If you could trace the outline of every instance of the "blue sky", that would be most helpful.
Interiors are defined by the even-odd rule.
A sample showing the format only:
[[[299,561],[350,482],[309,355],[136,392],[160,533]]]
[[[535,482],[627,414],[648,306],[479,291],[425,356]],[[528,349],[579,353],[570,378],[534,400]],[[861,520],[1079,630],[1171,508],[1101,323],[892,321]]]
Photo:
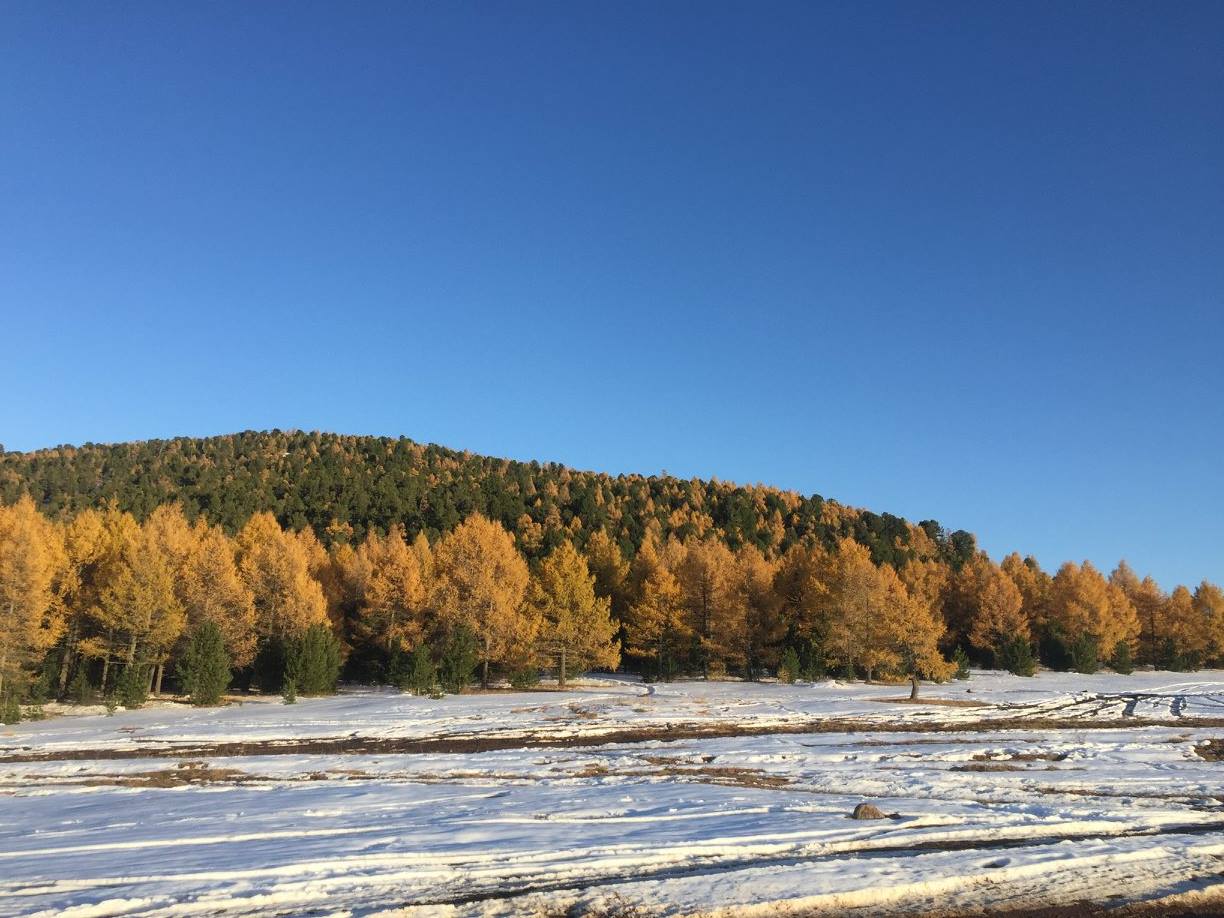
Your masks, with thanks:
[[[1165,583],[1224,580],[1224,71],[1224,5],[1217,3],[357,3],[63,4],[38,1],[0,6],[0,440],[9,449],[278,427],[396,435],[499,455],[560,461],[579,467],[763,482],[974,531],[990,552],[1031,551],[1049,568],[1071,557],[1110,566],[1121,556]]]

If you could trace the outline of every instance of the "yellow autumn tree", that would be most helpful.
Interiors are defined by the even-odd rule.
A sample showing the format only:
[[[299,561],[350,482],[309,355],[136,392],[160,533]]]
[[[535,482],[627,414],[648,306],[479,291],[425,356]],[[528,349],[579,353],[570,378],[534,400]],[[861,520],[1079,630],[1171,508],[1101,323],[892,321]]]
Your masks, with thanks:
[[[236,544],[239,574],[254,598],[256,636],[262,640],[281,640],[303,634],[311,625],[327,623],[326,601],[319,583],[311,574],[311,559],[306,546],[293,532],[284,532],[271,513],[259,513],[252,516],[238,534]]]
[[[360,552],[367,573],[353,633],[360,641],[376,645],[389,654],[396,647],[414,647],[420,642],[424,633],[424,610],[425,590],[419,557],[406,542],[402,527],[393,524],[385,538],[371,532],[361,547]]]
[[[1134,607],[1139,623],[1139,658],[1142,662],[1155,663],[1158,656],[1157,631],[1162,611],[1168,599],[1155,580],[1149,576],[1140,579],[1127,562],[1123,559],[1109,576],[1110,583],[1122,591]]]
[[[651,537],[643,542],[633,562],[631,573],[634,589],[626,623],[626,652],[642,657],[653,657],[656,665],[656,679],[667,680],[673,677],[678,667],[677,651],[690,638],[680,585]]]
[[[253,593],[240,574],[235,555],[235,546],[220,528],[198,520],[193,528],[194,544],[183,566],[179,592],[187,618],[189,632],[208,622],[214,624],[220,633],[232,667],[243,668],[253,663],[256,647],[256,615]]]
[[[830,589],[836,566],[835,558],[818,545],[795,544],[780,559],[774,582],[774,590],[781,605],[783,616],[798,636],[818,644],[823,642],[825,628],[829,619],[828,608]]]
[[[369,573],[367,559],[364,553],[344,539],[331,544],[328,562],[318,577],[325,598],[328,619],[332,622],[334,628],[350,646],[355,646],[362,640],[357,633],[360,629],[359,619]]]
[[[92,615],[97,631],[81,642],[81,650],[87,656],[103,661],[103,690],[107,688],[112,664],[121,663],[128,668],[136,667],[152,678],[152,668],[164,661],[184,630],[186,615],[176,590],[176,573],[172,559],[159,542],[156,528],[147,524],[129,533],[122,551],[122,563],[116,575],[110,578],[102,590]]]
[[[1216,665],[1224,664],[1224,591],[1218,586],[1203,579],[1192,595],[1194,607],[1205,623],[1204,627],[1208,636],[1208,659]]]
[[[585,555],[589,569],[595,579],[595,588],[597,595],[605,597],[609,600],[612,615],[620,623],[625,617],[629,596],[628,582],[629,566],[620,548],[602,528],[590,535],[585,547]]]
[[[725,672],[727,665],[741,665],[744,660],[746,620],[736,613],[740,608],[733,598],[733,581],[735,570],[735,557],[723,542],[711,538],[701,541],[692,540],[685,544],[683,555],[676,572],[688,618],[688,629],[696,638],[694,650],[703,678],[709,679],[711,663],[717,664]]]
[[[896,610],[889,607],[879,571],[872,562],[868,549],[849,537],[839,541],[827,584],[827,600],[824,651],[829,662],[849,668],[862,667],[869,682],[878,666],[892,662],[880,636],[892,629],[892,623],[884,620]]]
[[[541,649],[556,666],[559,687],[565,688],[568,672],[597,667],[613,669],[619,664],[620,652],[615,636],[617,627],[610,614],[610,599],[596,595],[595,580],[584,557],[567,541],[562,543],[540,562],[531,580],[527,599],[540,620],[539,639]]]
[[[0,506],[0,697],[17,691],[24,680],[26,667],[38,661],[58,640],[64,628],[63,610],[57,591],[57,582],[67,567],[61,531],[39,513],[32,500],[27,495],[11,506]]]
[[[997,663],[1005,645],[1012,639],[1031,640],[1028,619],[1023,610],[1023,598],[1014,581],[987,558],[980,556],[972,562],[964,566],[957,578],[964,583],[963,589],[971,598],[973,610],[968,638],[974,646],[991,654]]]
[[[1052,580],[1050,576],[1042,570],[1036,559],[1030,556],[1023,558],[1017,553],[1013,552],[1004,558],[1000,566],[1002,571],[1010,577],[1020,592],[1022,600],[1022,611],[1029,624],[1030,632],[1035,634],[1046,629],[1049,617],[1049,597]]]
[[[1049,597],[1049,623],[1057,635],[1072,647],[1078,642],[1090,639],[1095,645],[1098,654],[1107,659],[1119,642],[1135,643],[1139,632],[1139,623],[1134,607],[1121,589],[1109,583],[1090,562],[1085,561],[1081,566],[1068,561],[1059,570],[1052,582]]]
[[[1164,666],[1180,670],[1197,668],[1208,655],[1211,648],[1210,620],[1200,612],[1201,606],[1196,606],[1193,595],[1185,586],[1178,585],[1165,601],[1159,617],[1160,621],[1157,631],[1157,643],[1160,648],[1159,661]]]
[[[478,514],[473,514],[439,541],[433,553],[434,579],[431,603],[443,622],[450,627],[465,626],[475,636],[482,653],[482,685],[488,686],[491,665],[508,659],[531,642],[534,622],[523,607],[529,577],[528,568],[513,539],[502,526]]]
[[[942,561],[932,558],[911,560],[898,572],[910,596],[922,603],[928,608],[937,611],[942,609],[952,574],[950,567]],[[915,532],[920,533],[923,540],[930,541],[924,530],[915,526]]]
[[[62,591],[66,620],[66,626],[58,680],[58,694],[65,694],[69,679],[82,656],[80,643],[89,638],[99,639],[96,611],[100,603],[103,590],[116,579],[124,568],[126,547],[137,537],[138,525],[131,515],[111,505],[100,511],[88,509],[77,514],[64,528],[67,565]]]
[[[756,680],[768,669],[775,668],[779,661],[781,644],[786,632],[786,624],[781,613],[781,603],[773,588],[777,567],[755,546],[747,543],[737,552],[730,595],[735,618],[742,622],[744,641],[743,659],[748,679]]]
[[[911,701],[918,698],[920,679],[944,681],[952,675],[957,666],[944,658],[939,648],[946,626],[941,615],[924,596],[911,593],[889,565],[885,565],[880,569],[886,605],[894,611],[884,617],[889,629],[882,637],[886,647],[899,660],[899,672],[909,678],[911,683]]]

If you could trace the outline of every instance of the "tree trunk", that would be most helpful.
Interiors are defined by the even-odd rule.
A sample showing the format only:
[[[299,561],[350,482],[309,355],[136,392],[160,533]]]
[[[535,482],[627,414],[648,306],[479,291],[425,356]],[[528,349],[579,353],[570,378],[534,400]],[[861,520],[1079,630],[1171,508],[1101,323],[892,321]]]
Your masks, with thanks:
[[[157,664],[155,685],[154,690],[154,694],[159,695],[162,693],[162,687],[164,672],[164,661]]]
[[[109,649],[104,658],[104,664],[102,674],[100,690],[101,694],[105,697],[110,664],[110,656]]]
[[[566,684],[566,648],[562,645],[560,653],[559,677],[558,682],[559,688],[565,688]]]
[[[71,625],[65,643],[65,650],[61,659],[58,677],[58,686],[57,697],[61,699],[65,696],[75,650],[77,626],[75,619]]]
[[[912,701],[918,700],[919,695],[919,682],[916,674],[911,674],[911,692],[909,698]]]

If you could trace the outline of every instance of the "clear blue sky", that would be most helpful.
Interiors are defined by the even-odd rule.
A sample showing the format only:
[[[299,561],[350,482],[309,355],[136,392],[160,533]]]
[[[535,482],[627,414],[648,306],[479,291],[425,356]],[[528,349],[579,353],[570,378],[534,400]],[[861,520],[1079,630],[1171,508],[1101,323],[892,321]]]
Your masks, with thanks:
[[[0,6],[0,440],[10,449],[279,427],[399,435],[497,455],[560,461],[584,468],[759,481],[973,531],[996,557],[1016,547],[1048,565],[1085,557],[1109,568],[1122,555],[1166,584],[1224,576],[1224,3],[330,3],[7,3]]]

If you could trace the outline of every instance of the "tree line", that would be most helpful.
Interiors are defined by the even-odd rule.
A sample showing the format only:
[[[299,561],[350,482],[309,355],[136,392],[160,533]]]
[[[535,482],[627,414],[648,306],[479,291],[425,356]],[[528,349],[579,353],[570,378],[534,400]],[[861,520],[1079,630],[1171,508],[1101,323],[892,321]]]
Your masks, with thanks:
[[[435,538],[394,521],[383,531],[330,523],[325,544],[311,527],[285,527],[269,512],[253,513],[232,533],[173,502],[151,509],[142,520],[115,505],[48,516],[27,496],[0,508],[0,698],[7,715],[47,698],[140,700],[171,686],[209,704],[229,685],[293,695],[333,691],[338,678],[391,683],[420,692],[459,691],[472,679],[530,685],[547,669],[563,684],[575,672],[624,666],[654,678],[776,675],[786,681],[835,673],[882,679],[946,679],[971,661],[1030,675],[1036,663],[1091,673],[1105,664],[1126,673],[1137,663],[1180,670],[1224,662],[1224,591],[1208,582],[1166,593],[1150,577],[1140,578],[1124,561],[1107,577],[1088,563],[1066,563],[1052,575],[1015,553],[996,563],[981,551],[949,558],[947,548],[921,525],[909,527],[903,563],[879,561],[870,547],[847,535],[829,544],[816,533],[773,552],[748,541],[733,547],[715,531],[681,538],[652,520],[632,552],[604,529],[573,534],[543,553],[524,550],[531,538],[475,512]]]

